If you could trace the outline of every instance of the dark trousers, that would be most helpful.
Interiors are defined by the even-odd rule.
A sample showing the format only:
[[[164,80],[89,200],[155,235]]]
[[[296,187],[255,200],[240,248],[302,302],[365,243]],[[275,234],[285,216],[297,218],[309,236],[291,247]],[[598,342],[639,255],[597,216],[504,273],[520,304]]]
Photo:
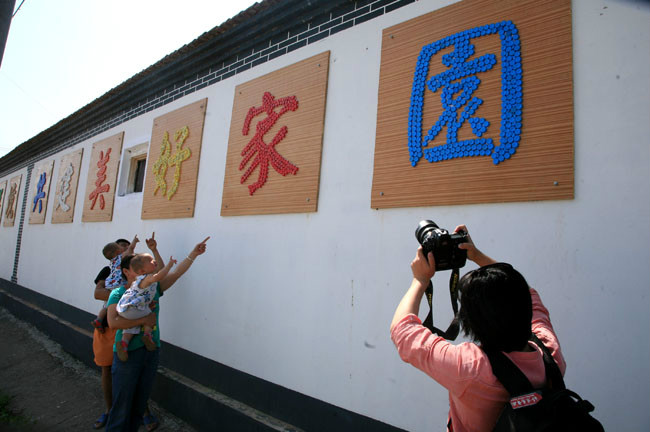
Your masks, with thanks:
[[[142,423],[142,418],[151,392],[159,361],[159,350],[149,352],[143,347],[129,352],[127,362],[120,361],[115,352],[112,367],[112,407],[109,414],[106,431],[113,431],[136,432]]]

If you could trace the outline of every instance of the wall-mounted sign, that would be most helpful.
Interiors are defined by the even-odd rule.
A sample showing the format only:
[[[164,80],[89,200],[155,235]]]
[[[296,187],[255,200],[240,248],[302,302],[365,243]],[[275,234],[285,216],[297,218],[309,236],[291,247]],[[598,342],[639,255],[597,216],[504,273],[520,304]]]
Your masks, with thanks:
[[[49,197],[49,193],[54,162],[54,159],[41,163],[35,166],[32,172],[32,178],[30,182],[31,188],[31,196],[27,206],[29,213],[29,224],[44,224]]]
[[[194,212],[204,121],[208,102],[206,98],[156,118],[154,122],[148,156],[141,219],[193,218]]]
[[[79,175],[83,153],[83,148],[63,156],[60,160],[53,204],[52,223],[69,223],[73,222],[74,212],[78,185]]]
[[[231,122],[221,212],[222,216],[264,214],[315,212],[317,208],[323,129],[328,77],[329,51],[328,51],[247,82],[236,87]]]
[[[22,174],[12,178],[9,182],[6,193],[6,206],[4,212],[4,219],[3,226],[8,227],[13,227],[15,222],[20,187],[22,178]]]
[[[111,221],[113,212],[116,183],[123,141],[124,131],[98,142],[94,143],[91,155],[82,218],[82,222],[100,222]]]
[[[383,33],[374,171],[371,206],[377,208],[559,199],[573,199],[573,117],[571,12],[569,0],[552,0],[541,2],[530,0],[466,0],[387,29]]]
[[[3,205],[4,203],[7,190],[7,180],[6,180],[0,183],[0,221],[1,223],[4,212],[3,211],[4,207]]]

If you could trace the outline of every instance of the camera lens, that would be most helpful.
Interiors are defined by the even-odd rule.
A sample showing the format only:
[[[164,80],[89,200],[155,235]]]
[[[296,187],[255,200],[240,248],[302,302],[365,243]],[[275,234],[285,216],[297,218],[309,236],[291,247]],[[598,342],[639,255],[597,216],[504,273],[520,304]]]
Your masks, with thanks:
[[[418,225],[416,229],[415,234],[416,238],[420,244],[423,244],[426,239],[427,235],[431,230],[439,228],[435,222],[428,220],[422,220]]]

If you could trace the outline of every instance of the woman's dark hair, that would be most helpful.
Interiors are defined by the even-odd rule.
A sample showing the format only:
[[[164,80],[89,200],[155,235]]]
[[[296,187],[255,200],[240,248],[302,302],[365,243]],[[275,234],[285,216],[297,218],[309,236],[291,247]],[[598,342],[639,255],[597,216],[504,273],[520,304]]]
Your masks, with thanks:
[[[135,254],[131,254],[122,258],[121,263],[122,274],[126,280],[127,279],[128,279],[126,275],[124,273],[124,269],[130,269],[130,265],[131,261],[136,255]]]
[[[461,279],[458,286],[461,307],[459,313],[459,318],[465,334],[481,344],[483,348],[508,352],[520,350],[525,346],[531,335],[532,302],[528,284],[522,275],[510,265],[505,263],[498,263],[482,267],[466,274]]]

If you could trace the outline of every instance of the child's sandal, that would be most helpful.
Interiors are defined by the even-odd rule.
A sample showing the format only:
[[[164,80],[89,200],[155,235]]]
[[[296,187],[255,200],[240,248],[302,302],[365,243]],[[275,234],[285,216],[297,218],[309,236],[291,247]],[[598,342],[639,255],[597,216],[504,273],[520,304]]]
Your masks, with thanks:
[[[151,333],[144,333],[142,337],[142,340],[145,346],[145,348],[149,351],[154,351],[158,348],[153,340],[152,335]]]
[[[116,349],[117,355],[120,361],[125,362],[128,360],[128,344],[124,341],[119,341],[116,345]]]
[[[91,322],[91,325],[101,333],[105,333],[105,329],[101,321],[97,319],[96,319]]]
[[[93,425],[93,429],[99,429],[103,428],[106,424],[108,418],[108,414],[107,413],[103,413],[95,422]]]
[[[151,413],[143,416],[143,422],[146,428],[147,432],[151,432],[158,428],[159,424],[159,422],[157,418]]]

